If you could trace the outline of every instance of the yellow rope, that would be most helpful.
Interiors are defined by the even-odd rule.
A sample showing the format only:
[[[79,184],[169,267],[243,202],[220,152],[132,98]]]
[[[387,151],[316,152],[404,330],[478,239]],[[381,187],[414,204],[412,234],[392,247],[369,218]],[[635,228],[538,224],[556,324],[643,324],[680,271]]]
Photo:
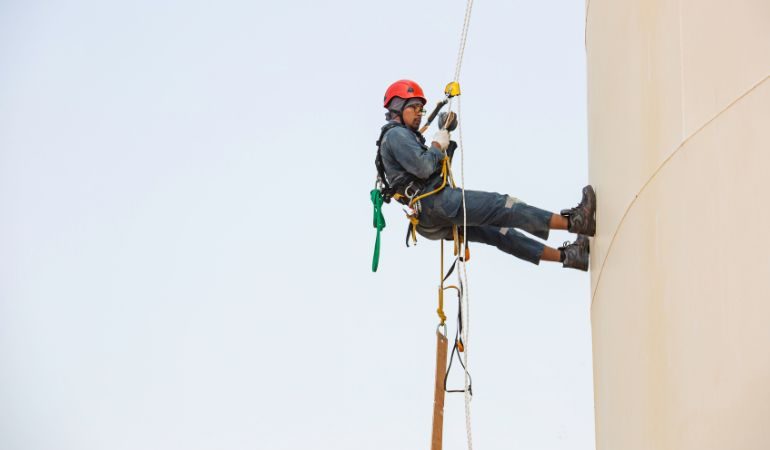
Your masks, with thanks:
[[[444,189],[447,183],[448,163],[448,158],[446,155],[442,161],[442,167],[441,171],[442,179],[442,184],[434,190],[430,192],[420,195],[414,198],[410,201],[409,206],[412,207],[416,202],[429,196],[437,193]]]
[[[446,317],[445,313],[443,309],[444,305],[444,288],[443,284],[444,280],[444,241],[442,238],[441,242],[440,263],[440,280],[438,296],[438,306],[437,313],[440,319],[440,326],[444,326],[446,321]]]

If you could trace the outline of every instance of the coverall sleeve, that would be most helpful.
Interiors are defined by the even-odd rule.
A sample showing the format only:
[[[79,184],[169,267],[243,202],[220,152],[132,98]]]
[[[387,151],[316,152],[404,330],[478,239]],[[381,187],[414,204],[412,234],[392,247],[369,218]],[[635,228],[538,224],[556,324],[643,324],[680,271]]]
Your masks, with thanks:
[[[394,157],[401,166],[409,173],[421,179],[426,179],[438,169],[444,157],[444,153],[438,148],[431,146],[427,150],[417,141],[412,133],[402,128],[395,128],[389,132],[386,139]]]

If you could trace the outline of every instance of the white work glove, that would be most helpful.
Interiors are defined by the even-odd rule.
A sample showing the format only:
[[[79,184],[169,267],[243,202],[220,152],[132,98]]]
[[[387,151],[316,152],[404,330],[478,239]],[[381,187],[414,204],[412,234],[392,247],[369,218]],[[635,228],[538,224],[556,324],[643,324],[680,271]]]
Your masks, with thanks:
[[[446,151],[449,145],[450,139],[449,132],[444,129],[440,129],[433,135],[432,141],[438,145],[442,151]]]

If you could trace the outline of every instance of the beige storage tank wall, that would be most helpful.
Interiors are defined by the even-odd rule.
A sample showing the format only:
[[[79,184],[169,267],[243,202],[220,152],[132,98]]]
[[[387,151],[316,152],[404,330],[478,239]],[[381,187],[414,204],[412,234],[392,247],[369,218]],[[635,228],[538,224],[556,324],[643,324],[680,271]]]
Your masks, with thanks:
[[[770,227],[770,0],[590,0],[586,6],[586,41],[588,76],[589,177],[598,194],[597,234],[592,243],[592,313],[597,450],[770,450]]]

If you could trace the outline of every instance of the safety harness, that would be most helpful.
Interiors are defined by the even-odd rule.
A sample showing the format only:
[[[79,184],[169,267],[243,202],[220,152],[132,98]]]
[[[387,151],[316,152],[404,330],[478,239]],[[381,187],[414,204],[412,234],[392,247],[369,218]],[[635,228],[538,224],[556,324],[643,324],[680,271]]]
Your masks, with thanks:
[[[449,157],[445,156],[439,168],[424,181],[408,173],[395,185],[391,186],[387,179],[381,152],[382,142],[387,132],[396,127],[409,128],[401,123],[395,122],[390,122],[383,127],[379,138],[376,143],[377,147],[377,154],[375,160],[375,165],[377,169],[377,184],[371,195],[376,210],[378,201],[389,203],[392,198],[406,206],[405,212],[409,222],[405,239],[406,246],[409,247],[410,236],[413,243],[417,241],[417,228],[419,224],[420,200],[437,193],[446,187],[448,178],[452,179],[449,167]],[[426,140],[420,131],[409,130],[414,133],[424,148]],[[421,192],[427,187],[436,185],[439,176],[442,182],[434,189],[426,193]],[[384,226],[384,218],[382,218],[382,228],[378,227],[378,220],[376,216],[374,225],[378,230],[378,234]],[[375,190],[379,190],[380,199],[376,199]],[[373,271],[376,271],[377,261],[373,261]],[[374,254],[378,258],[380,254],[377,247]],[[451,184],[454,185],[453,179]]]

